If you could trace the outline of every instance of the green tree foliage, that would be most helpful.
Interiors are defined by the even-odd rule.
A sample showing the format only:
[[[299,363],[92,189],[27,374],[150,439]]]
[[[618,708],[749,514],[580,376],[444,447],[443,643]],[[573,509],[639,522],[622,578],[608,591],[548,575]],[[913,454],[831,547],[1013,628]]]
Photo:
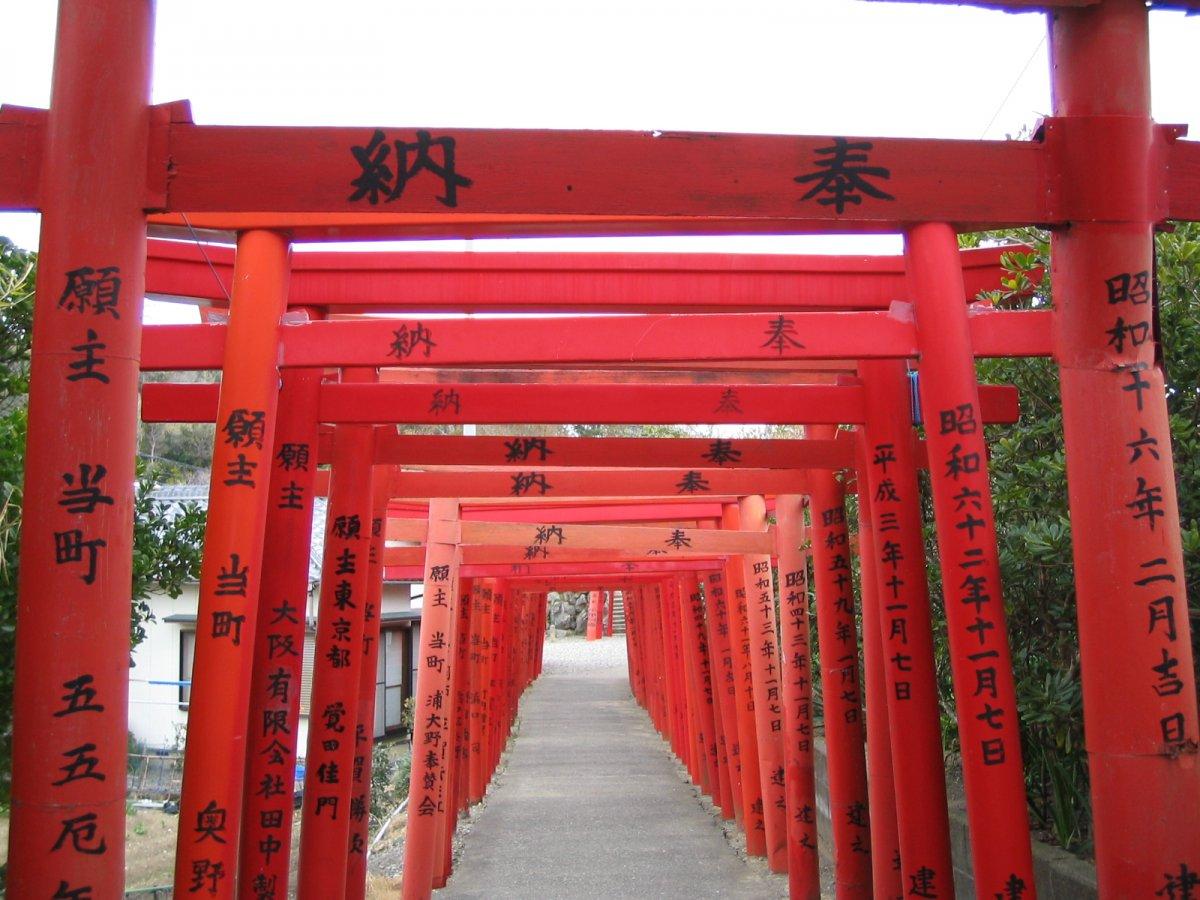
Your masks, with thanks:
[[[979,361],[979,381],[1017,385],[1023,413],[1018,424],[988,427],[997,532],[1015,673],[1028,794],[1033,824],[1063,846],[1087,854],[1092,844],[1087,762],[1083,739],[1082,698],[1071,539],[1057,367],[1048,359],[999,359]],[[1200,592],[1200,227],[1189,223],[1157,237],[1158,312],[1168,383],[1168,402],[1176,467],[1191,620],[1197,621]],[[1014,238],[1031,248],[1005,253],[1006,284],[985,298],[1004,309],[1043,308],[1053,305],[1049,281],[1049,243],[1046,234],[1031,229],[1002,235],[968,235],[968,245],[990,237]],[[935,639],[947,749],[957,751],[944,614],[935,602]],[[935,541],[930,527],[927,537],[932,597],[940,597]]]
[[[36,255],[19,249],[6,239],[0,237],[0,804],[7,800],[10,765],[13,666],[15,646],[17,584],[21,491],[23,481],[26,426],[26,412]],[[136,646],[145,636],[145,627],[151,617],[148,599],[153,591],[178,596],[186,582],[198,578],[205,514],[195,506],[169,509],[153,501],[149,493],[158,479],[154,468],[139,466],[135,498],[133,574],[131,589],[131,645]]]

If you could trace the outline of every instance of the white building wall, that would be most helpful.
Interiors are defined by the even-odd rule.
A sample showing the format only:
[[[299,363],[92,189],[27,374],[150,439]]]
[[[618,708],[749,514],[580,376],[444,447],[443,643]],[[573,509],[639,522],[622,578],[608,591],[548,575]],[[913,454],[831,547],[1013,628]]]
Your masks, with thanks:
[[[133,652],[133,666],[130,670],[129,711],[129,730],[138,741],[155,750],[181,747],[186,728],[187,708],[180,701],[181,645],[185,642],[184,633],[195,633],[195,621],[183,623],[165,621],[169,616],[196,616],[199,585],[186,585],[178,599],[156,594],[149,601],[156,620],[146,626],[147,637]],[[403,612],[410,609],[409,584],[389,582],[384,585],[381,615]],[[298,738],[299,756],[306,755],[308,718],[302,715]],[[317,591],[313,590],[308,607],[309,618],[315,616]],[[384,708],[384,686],[381,682],[377,695],[377,708]],[[376,715],[376,736],[382,735],[382,715]],[[393,639],[400,639],[406,632],[398,632]],[[303,683],[302,692],[309,686]]]
[[[129,701],[129,728],[137,740],[155,749],[165,749],[178,745],[186,725],[186,708],[180,707],[180,686],[173,684],[155,684],[151,682],[174,682],[180,680],[181,631],[194,629],[194,625],[167,623],[162,620],[173,615],[195,615],[199,585],[186,585],[178,599],[156,594],[150,598],[150,604],[157,621],[146,625],[146,639],[133,651],[133,666],[130,670]]]

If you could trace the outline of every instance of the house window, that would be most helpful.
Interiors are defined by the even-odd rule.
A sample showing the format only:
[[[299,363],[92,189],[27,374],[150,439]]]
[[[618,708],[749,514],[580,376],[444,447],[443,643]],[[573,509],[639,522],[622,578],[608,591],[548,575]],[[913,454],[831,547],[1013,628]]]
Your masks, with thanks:
[[[377,735],[398,730],[402,727],[403,702],[405,698],[404,679],[406,665],[408,630],[401,628],[390,628],[382,631],[382,651],[379,657],[379,668],[377,672],[377,706],[376,731]],[[382,723],[379,718],[382,711]]]
[[[311,696],[313,676],[315,664],[315,635],[311,633],[306,633],[303,646],[299,713],[302,717],[311,715]]]
[[[186,708],[190,700],[191,688],[190,684],[194,659],[196,634],[195,630],[180,630],[180,639],[179,679],[181,683],[178,690],[180,707]]]

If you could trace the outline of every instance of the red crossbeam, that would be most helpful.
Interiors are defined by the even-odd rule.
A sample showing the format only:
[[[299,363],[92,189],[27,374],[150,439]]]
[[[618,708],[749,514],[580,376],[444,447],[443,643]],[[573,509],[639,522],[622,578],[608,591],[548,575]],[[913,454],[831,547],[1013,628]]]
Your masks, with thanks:
[[[528,498],[501,500],[463,504],[462,520],[508,522],[516,521],[532,523],[543,522],[549,519],[559,524],[574,523],[605,523],[678,524],[689,527],[698,521],[713,521],[721,519],[721,504],[718,498],[681,498],[673,500],[627,499],[623,501],[607,501],[599,504],[585,501]],[[390,518],[424,518],[428,516],[427,503],[407,501],[392,501],[387,509]]]
[[[293,255],[289,305],[328,308],[336,313],[406,309],[523,311],[556,310],[629,312],[667,310],[678,312],[811,309],[886,309],[893,300],[906,296],[903,256],[789,256],[773,254],[554,253],[368,253],[320,252]],[[233,250],[222,246],[201,247],[193,242],[151,240],[148,244],[146,287],[149,294],[203,299],[225,307],[231,288]],[[1002,247],[962,251],[967,300],[1000,286]]]
[[[184,102],[155,109],[145,209],[188,213],[194,227],[227,231],[261,228],[287,229],[298,239],[346,239],[350,237],[460,237],[571,234],[793,233],[811,231],[899,231],[914,221],[950,221],[960,230],[1065,222],[1084,213],[1059,194],[1048,157],[1060,153],[1065,120],[1046,118],[1043,141],[983,141],[722,134],[448,129],[386,128],[307,128],[195,126]],[[5,107],[0,124],[0,210],[37,210],[45,110]],[[1155,134],[1166,161],[1163,190],[1154,192],[1157,218],[1195,219],[1200,211],[1195,145],[1177,141],[1178,129],[1161,125]],[[454,140],[454,174],[470,185],[423,170],[399,180],[369,166],[381,147],[424,147],[439,166],[445,139]],[[823,175],[849,164],[887,173],[863,176],[870,189],[840,190]],[[1197,9],[1196,0],[1172,0],[1159,7]],[[160,224],[182,225],[181,218],[159,215]],[[995,4],[1032,8],[1019,0],[994,0]],[[860,153],[866,158],[858,164],[845,157]]]
[[[391,384],[324,384],[316,416],[325,423],[425,423],[658,424],[852,424],[864,421],[861,388],[851,385],[653,385],[619,384],[600,385],[446,384],[439,386]],[[213,384],[147,383],[142,386],[142,419],[147,422],[214,422],[220,386]],[[982,386],[981,397],[985,422],[1013,422],[1019,414],[1017,391],[1009,386]]]
[[[517,549],[538,548],[534,558],[545,559],[549,553],[561,558],[577,551],[634,551],[642,557],[649,555],[718,555],[773,552],[775,537],[771,531],[736,531],[686,528],[681,526],[581,525],[565,525],[548,521],[539,523],[459,521],[457,543],[464,546]],[[428,521],[397,519],[387,521],[385,540],[424,543],[428,535]]]
[[[589,438],[506,436],[381,435],[376,442],[376,464],[502,466],[527,467],[531,464],[571,467],[598,467],[634,463],[640,467],[694,467],[834,469],[847,468],[855,463],[852,445],[848,441],[652,438]]]
[[[711,570],[721,565],[720,559],[689,559],[685,560],[662,560],[579,563],[522,563],[500,564],[477,563],[460,567],[459,575],[463,578],[519,578],[542,579],[560,585],[549,589],[568,589],[575,584],[596,584],[597,579],[604,579],[604,589],[618,588],[623,584],[632,584],[651,578],[659,578],[668,573]],[[422,566],[385,566],[385,579],[391,581],[421,581]],[[520,588],[530,590],[535,589],[523,582]]]
[[[675,133],[489,131],[471,132],[499,139],[521,162],[503,166],[493,200],[460,202],[453,213],[440,204],[434,187],[426,182],[422,199],[406,202],[401,213],[386,201],[350,212],[353,202],[326,191],[331,179],[320,180],[318,171],[338,154],[326,143],[362,129],[213,128],[181,122],[159,128],[157,146],[187,144],[187,157],[168,151],[152,162],[150,209],[190,210],[177,192],[181,163],[190,169],[182,184],[214,205],[195,210],[191,225],[232,231],[250,228],[285,229],[298,239],[344,240],[350,237],[455,237],[565,235],[791,233],[843,231],[899,231],[918,221],[951,221],[960,232],[1032,224],[1056,224],[1111,213],[1079,204],[1052,174],[1079,141],[1101,147],[1107,135],[1068,117],[1046,117],[1038,141],[1025,142]],[[1200,203],[1195,143],[1178,141],[1186,129],[1164,124],[1152,133],[1165,167],[1150,173],[1161,186],[1150,191],[1155,219],[1196,220]],[[810,179],[791,193],[792,181],[828,170],[822,165],[842,153],[865,154],[859,165],[888,172],[871,186],[894,199],[886,201],[859,189],[843,204],[827,189],[805,197],[814,184]],[[551,142],[584,148],[579,158],[557,158],[546,172],[528,172],[544,158],[520,143],[545,135]],[[271,153],[276,142],[303,134],[305,146],[282,167]],[[255,178],[262,168],[274,173],[251,192],[239,191],[246,178]],[[1197,0],[1159,1],[1156,7],[1198,9]],[[244,158],[243,180],[222,181]],[[255,205],[250,198],[277,193],[275,205]],[[241,131],[248,146],[233,149]],[[656,169],[682,159],[679,168]],[[305,190],[297,190],[296,179],[306,180]]]
[[[525,319],[367,319],[311,322],[281,326],[282,364],[289,367],[568,364],[626,362],[841,359],[917,356],[915,329],[902,308],[893,312],[824,312],[795,314],[663,315]],[[226,325],[166,325],[143,328],[142,370],[216,369],[222,367]],[[1050,311],[1007,312],[991,310],[978,312],[971,318],[971,335],[976,356],[1049,356],[1052,350]]]
[[[739,496],[756,493],[807,493],[808,481],[805,473],[787,470],[656,469],[568,470],[550,470],[538,468],[514,472],[496,472],[461,470],[416,472],[403,470],[393,476],[390,496],[401,499],[449,497],[482,498],[497,497],[566,498],[717,496]],[[321,496],[328,480],[319,472],[316,490]]]
[[[817,136],[522,130],[198,126],[178,121],[158,128],[161,157],[151,165],[166,210],[192,212],[377,212],[558,215],[579,217],[636,215],[759,218],[815,222],[821,229],[895,230],[899,223],[947,219],[982,227],[1045,221],[1049,210],[1039,175],[1041,148],[1035,143]],[[861,189],[849,192],[858,199],[837,202],[825,175],[848,154],[862,154]],[[398,179],[379,153],[399,157],[398,147],[412,155],[424,151],[449,173],[443,178],[429,170]]]
[[[38,210],[40,174],[43,155],[45,110],[5,105],[0,107],[0,210]]]
[[[720,557],[713,553],[683,553],[675,552],[659,555],[645,552],[595,549],[558,550],[553,548],[546,557],[527,554],[525,548],[476,546],[463,547],[463,561],[474,564],[505,565],[528,563],[539,566],[551,564],[574,565],[577,572],[597,564],[676,560],[691,562],[717,559],[719,564]],[[384,553],[385,566],[420,566],[424,558],[425,550],[423,546],[408,547],[388,547]]]

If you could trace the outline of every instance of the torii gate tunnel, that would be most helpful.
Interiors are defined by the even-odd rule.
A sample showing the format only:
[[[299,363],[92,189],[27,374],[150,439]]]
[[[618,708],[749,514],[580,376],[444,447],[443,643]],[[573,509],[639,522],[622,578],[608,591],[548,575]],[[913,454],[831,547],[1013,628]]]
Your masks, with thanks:
[[[0,108],[0,209],[42,211],[21,545],[8,890],[13,897],[109,898],[122,894],[134,462],[139,400],[147,420],[216,422],[176,864],[176,896],[287,897],[293,810],[285,784],[300,753],[307,761],[296,889],[302,898],[363,897],[382,578],[425,583],[402,896],[422,899],[449,879],[456,817],[484,795],[524,690],[540,673],[547,591],[591,591],[590,637],[601,638],[616,593],[626,609],[630,689],[696,782],[799,898],[820,896],[810,686],[822,682],[837,897],[953,897],[954,887],[917,470],[929,468],[977,896],[1033,898],[1036,894],[983,424],[1017,419],[1014,389],[976,383],[975,357],[1050,356],[1059,365],[1098,882],[1102,897],[1194,897],[1200,889],[1200,777],[1196,690],[1164,384],[1154,332],[1153,230],[1168,220],[1200,220],[1200,147],[1149,117],[1148,5],[1138,0],[993,0],[983,5],[1048,15],[1054,109],[1031,140],[1001,142],[860,137],[453,129],[220,127],[193,124],[187,104],[149,105],[154,5],[146,0],[61,0],[50,109]],[[648,254],[313,254],[291,260],[292,242],[421,237],[857,232],[903,232],[904,260]],[[397,423],[790,423],[808,426],[802,441],[402,436]],[[1051,229],[1054,310],[1002,311],[970,300],[999,279],[997,251],[958,252],[955,233],[1034,224]],[[314,496],[329,494],[308,748],[297,747],[299,657]],[[141,327],[146,293],[202,298],[227,312],[194,326]],[[221,370],[220,385],[149,384],[138,393],[142,370]],[[236,249],[172,244],[184,224]],[[808,633],[810,591],[815,597],[817,634]],[[844,501],[857,493],[855,534]],[[1197,10],[1195,0],[1152,5]]]

